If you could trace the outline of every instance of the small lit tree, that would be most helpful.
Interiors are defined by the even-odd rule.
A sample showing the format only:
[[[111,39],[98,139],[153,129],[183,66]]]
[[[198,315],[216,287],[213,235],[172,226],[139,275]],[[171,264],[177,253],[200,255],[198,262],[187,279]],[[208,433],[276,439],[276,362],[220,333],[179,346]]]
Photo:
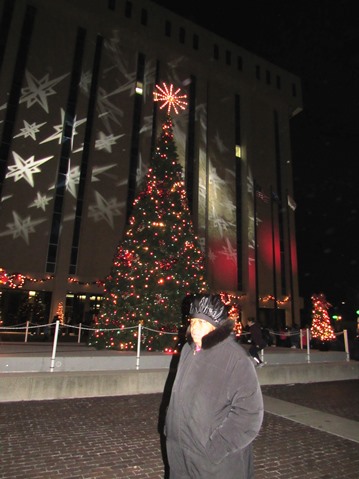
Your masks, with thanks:
[[[314,294],[311,298],[313,307],[312,308],[312,318],[311,335],[313,339],[319,341],[319,342],[328,344],[328,342],[336,339],[335,333],[330,321],[328,310],[332,305],[327,301],[325,296],[322,292],[321,294]]]

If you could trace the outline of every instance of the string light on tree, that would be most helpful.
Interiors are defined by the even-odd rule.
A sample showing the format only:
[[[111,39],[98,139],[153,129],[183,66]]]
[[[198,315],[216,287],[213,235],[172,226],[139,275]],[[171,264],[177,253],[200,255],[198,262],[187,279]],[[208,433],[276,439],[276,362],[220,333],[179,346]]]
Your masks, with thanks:
[[[178,330],[182,323],[183,305],[185,298],[194,293],[209,291],[205,276],[205,265],[204,256],[200,248],[199,240],[195,233],[187,198],[182,167],[179,162],[173,132],[172,118],[167,114],[151,160],[148,172],[133,203],[131,215],[114,257],[112,268],[105,282],[105,293],[98,320],[98,329],[90,340],[90,344],[98,348],[133,350],[137,345],[137,327],[139,323],[143,324],[141,341],[148,350],[164,350],[172,339],[171,350],[175,349],[175,342],[178,338]],[[167,107],[167,112],[185,108],[185,95],[178,95],[178,91],[163,84],[163,88],[159,87],[155,100],[164,102],[162,107]]]
[[[163,102],[163,103],[160,107],[161,110],[167,106],[167,114],[170,115],[171,111],[172,107],[174,111],[177,115],[179,112],[178,108],[185,111],[187,105],[187,100],[186,102],[187,94],[179,95],[180,88],[173,92],[174,87],[171,83],[169,87],[163,82],[163,88],[156,84],[157,91],[154,91],[153,96],[154,94],[154,101]]]

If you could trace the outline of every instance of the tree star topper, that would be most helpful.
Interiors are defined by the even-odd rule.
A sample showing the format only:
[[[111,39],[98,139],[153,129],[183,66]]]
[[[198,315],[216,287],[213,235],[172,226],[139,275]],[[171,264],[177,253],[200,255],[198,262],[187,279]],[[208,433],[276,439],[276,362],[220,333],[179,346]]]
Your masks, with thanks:
[[[187,95],[178,95],[180,88],[173,92],[173,86],[171,83],[169,87],[163,82],[163,88],[156,84],[157,91],[154,92],[154,101],[164,102],[160,107],[160,110],[167,106],[167,114],[170,115],[172,107],[177,115],[178,113],[178,108],[185,110],[188,102],[183,99],[187,98]]]

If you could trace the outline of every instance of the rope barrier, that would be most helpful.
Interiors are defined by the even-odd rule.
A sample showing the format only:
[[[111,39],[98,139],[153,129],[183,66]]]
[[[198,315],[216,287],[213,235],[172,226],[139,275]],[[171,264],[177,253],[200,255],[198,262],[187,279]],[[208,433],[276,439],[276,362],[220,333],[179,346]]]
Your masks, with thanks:
[[[79,325],[61,324],[58,319],[55,323],[41,324],[35,324],[27,322],[25,326],[20,325],[14,326],[0,326],[0,330],[8,331],[10,330],[14,331],[25,330],[25,342],[27,342],[29,329],[35,329],[40,330],[41,328],[48,329],[55,328],[52,354],[51,358],[50,371],[53,372],[55,363],[57,346],[59,333],[62,330],[59,328],[78,329],[78,343],[81,343],[81,333],[83,330],[88,331],[106,332],[115,331],[121,331],[134,329],[138,329],[137,344],[136,369],[139,369],[140,365],[140,349],[142,334],[142,329],[147,330],[160,335],[177,335],[180,333],[153,329],[144,326],[140,323],[136,326],[131,326],[119,328],[96,328],[84,326],[80,322]],[[285,336],[286,338],[294,336],[300,336],[300,349],[304,349],[303,344],[303,338],[306,337],[307,361],[310,364],[310,329],[302,329],[297,332],[283,331],[276,332],[272,330],[267,330],[270,335],[279,336]],[[347,330],[343,330],[343,331],[335,333],[336,336],[344,335],[344,343],[346,355],[346,361],[350,361],[348,334]],[[239,337],[250,335],[250,332],[242,331]],[[261,349],[262,359],[263,360],[264,351]]]

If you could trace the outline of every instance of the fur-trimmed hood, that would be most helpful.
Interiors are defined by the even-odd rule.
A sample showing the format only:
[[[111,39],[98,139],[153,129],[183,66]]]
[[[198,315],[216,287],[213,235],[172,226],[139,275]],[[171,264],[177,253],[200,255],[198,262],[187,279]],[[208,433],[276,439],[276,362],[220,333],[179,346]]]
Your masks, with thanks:
[[[234,328],[234,321],[230,319],[225,319],[227,320],[222,321],[218,327],[206,335],[202,339],[202,349],[209,349],[223,341],[233,332]],[[190,344],[193,344],[193,339],[190,332],[190,326],[187,330],[186,335],[187,342]]]

